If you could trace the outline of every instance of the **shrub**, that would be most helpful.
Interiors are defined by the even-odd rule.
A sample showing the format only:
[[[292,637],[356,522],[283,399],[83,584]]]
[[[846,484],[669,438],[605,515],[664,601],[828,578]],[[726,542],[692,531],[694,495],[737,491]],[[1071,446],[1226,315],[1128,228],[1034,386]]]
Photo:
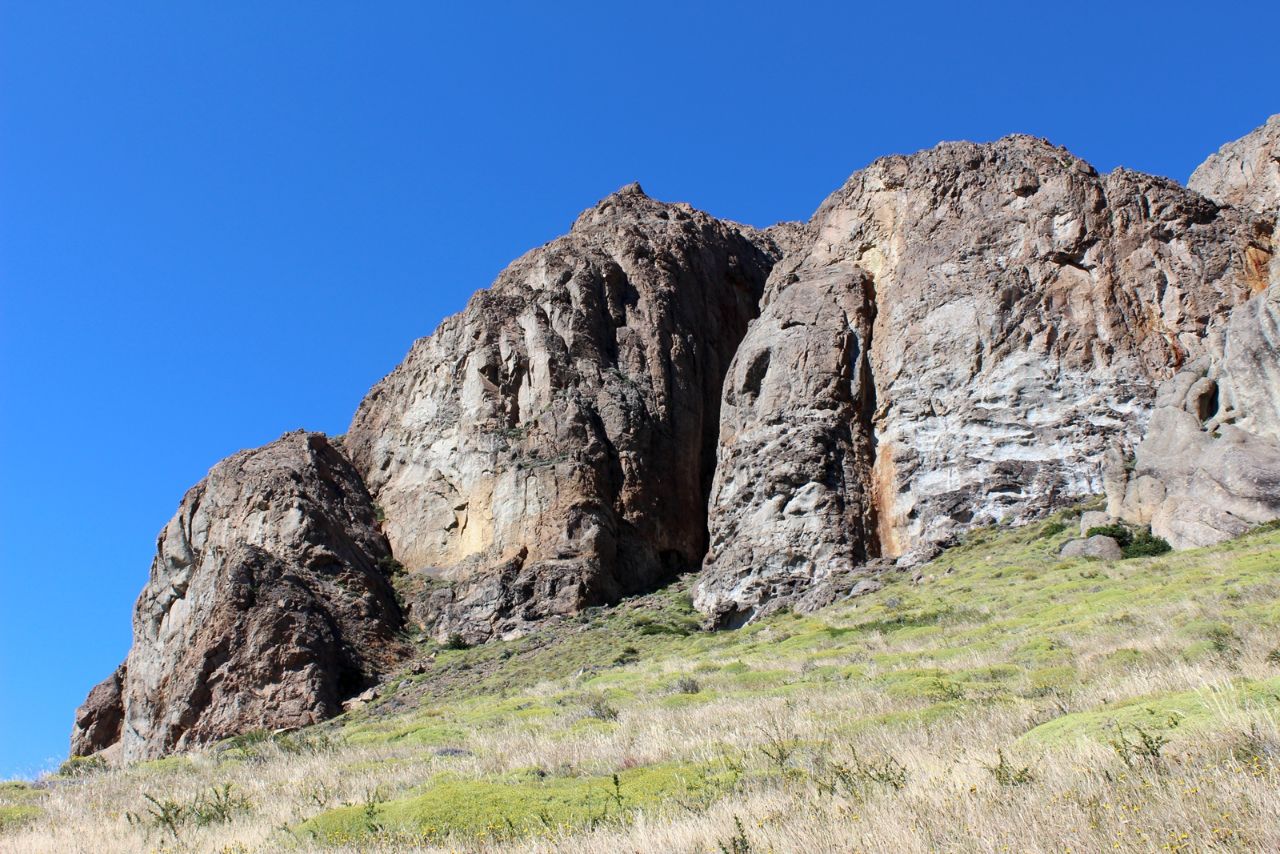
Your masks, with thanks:
[[[735,828],[733,834],[725,840],[718,841],[718,848],[721,854],[751,854],[754,850],[740,817],[734,816],[734,823]]]
[[[103,757],[95,755],[86,757],[75,756],[70,758],[61,764],[58,771],[58,776],[75,778],[88,776],[107,770],[107,763]]]
[[[1068,526],[1065,522],[1059,521],[1055,521],[1046,524],[1040,533],[1040,538],[1048,538],[1053,537],[1067,530]]]
[[[1122,524],[1117,523],[1107,525],[1091,527],[1086,532],[1086,537],[1101,536],[1111,537],[1123,548],[1129,545],[1133,540],[1133,533],[1128,527]]]
[[[1125,559],[1160,555],[1171,551],[1171,546],[1165,539],[1153,536],[1149,528],[1142,528],[1135,533],[1131,542],[1122,547],[1122,554]]]
[[[1170,544],[1162,538],[1153,536],[1149,527],[1145,527],[1134,529],[1119,523],[1089,528],[1086,535],[1090,537],[1098,535],[1111,537],[1120,545],[1123,559],[1162,555],[1172,550]]]
[[[466,641],[460,633],[455,632],[448,635],[443,645],[446,650],[465,650],[470,648],[471,644]]]
[[[610,704],[604,694],[591,694],[584,697],[584,715],[589,718],[605,721],[615,721],[619,716],[619,711]]]
[[[379,558],[377,564],[378,568],[383,575],[388,578],[392,578],[406,574],[406,567],[397,559],[389,555]]]
[[[700,693],[701,689],[700,683],[692,677],[685,675],[677,679],[673,686],[673,692],[681,694],[696,694]]]
[[[1169,743],[1169,739],[1161,732],[1148,730],[1140,726],[1134,725],[1129,727],[1136,738],[1130,739],[1125,733],[1125,726],[1116,726],[1115,737],[1108,740],[1111,746],[1128,767],[1132,768],[1139,763],[1154,765],[1159,763],[1163,747]],[[1171,719],[1172,726],[1177,724]]]
[[[1006,786],[1015,786],[1024,785],[1033,781],[1034,777],[1029,767],[1018,767],[1009,762],[1002,749],[998,749],[997,754],[998,762],[994,765],[986,766],[999,785]]]

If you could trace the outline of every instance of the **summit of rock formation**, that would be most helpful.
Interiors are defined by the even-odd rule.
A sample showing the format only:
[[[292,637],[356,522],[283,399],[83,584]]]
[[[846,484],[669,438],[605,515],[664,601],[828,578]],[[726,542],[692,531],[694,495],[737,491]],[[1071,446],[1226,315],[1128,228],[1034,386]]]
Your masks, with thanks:
[[[736,354],[724,392],[718,466],[709,509],[710,546],[695,602],[717,625],[739,625],[769,601],[789,597],[878,559],[917,562],[966,526],[1029,520],[1057,505],[1102,491],[1103,454],[1113,441],[1131,448],[1141,437],[1158,383],[1220,341],[1230,310],[1265,284],[1271,249],[1268,232],[1251,217],[1164,180],[1121,169],[1104,176],[1073,155],[1040,139],[1014,135],[989,144],[946,143],[914,155],[882,158],[858,173],[823,203],[808,225],[808,246],[781,261],[770,276],[761,313]]]
[[[616,600],[698,567],[706,547],[705,505],[714,471],[720,392],[725,373],[757,307],[766,277],[781,251],[769,234],[715,219],[686,205],[656,202],[633,183],[581,214],[568,234],[523,256],[431,335],[415,343],[407,357],[361,404],[346,437],[347,447],[385,517],[385,528],[396,556],[424,585],[412,605],[412,617],[441,638],[456,633],[472,643],[517,630],[534,620]]]
[[[183,499],[175,516],[160,534],[150,577],[134,608],[134,642],[125,665],[91,693],[80,713],[72,740],[73,756],[97,752],[119,741],[123,760],[148,759],[256,729],[292,729],[323,720],[341,711],[341,702],[375,681],[403,653],[397,637],[402,618],[386,573],[391,550],[378,528],[373,505],[354,468],[322,434],[295,432],[259,449],[241,452],[217,464]]]

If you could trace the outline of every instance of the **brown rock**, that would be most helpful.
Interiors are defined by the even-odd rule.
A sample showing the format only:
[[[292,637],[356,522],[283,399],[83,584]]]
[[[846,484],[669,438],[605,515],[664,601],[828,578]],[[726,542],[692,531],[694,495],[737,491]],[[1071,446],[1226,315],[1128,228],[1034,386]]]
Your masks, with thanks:
[[[410,615],[442,639],[455,632],[471,643],[519,630],[530,622],[638,592],[698,565],[706,548],[705,504],[713,472],[721,384],[779,251],[771,236],[714,219],[685,205],[657,203],[632,184],[581,215],[570,233],[515,261],[460,314],[447,319],[366,397],[354,419],[345,442],[386,518],[385,527],[396,555],[424,585]]]
[[[295,432],[259,449],[240,453],[215,465],[207,478],[185,495],[177,514],[160,535],[150,578],[135,607],[134,640],[121,685],[123,761],[151,758],[256,729],[292,729],[339,714],[342,700],[365,688],[402,653],[396,635],[402,620],[381,562],[391,556],[385,538],[379,533],[372,503],[350,463],[320,434]],[[73,745],[101,746],[108,718],[100,714],[77,725]]]
[[[1240,534],[1257,524],[1280,518],[1280,264],[1274,259],[1274,241],[1280,234],[1280,115],[1252,133],[1224,147],[1194,172],[1190,186],[1222,203],[1240,206],[1260,234],[1272,234],[1272,244],[1262,239],[1242,253],[1255,295],[1232,311],[1223,335],[1209,342],[1204,358],[1188,365],[1160,387],[1155,410],[1142,443],[1137,448],[1132,475],[1108,484],[1108,504],[1118,504],[1126,521],[1148,525],[1176,549],[1209,545]]]
[[[84,702],[76,711],[70,751],[70,756],[88,756],[106,749],[120,740],[123,715],[122,691],[127,669],[123,663],[113,674],[92,689]]]

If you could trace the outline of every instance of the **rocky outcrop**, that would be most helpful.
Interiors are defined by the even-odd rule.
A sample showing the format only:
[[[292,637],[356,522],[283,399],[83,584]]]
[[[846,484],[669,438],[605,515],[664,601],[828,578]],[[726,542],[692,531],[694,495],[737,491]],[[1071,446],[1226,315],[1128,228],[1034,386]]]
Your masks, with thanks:
[[[695,602],[717,625],[739,625],[772,599],[794,596],[870,558],[896,558],[899,564],[919,562],[966,525],[1026,521],[1061,503],[1102,491],[1102,456],[1111,441],[1130,446],[1140,438],[1158,382],[1220,341],[1229,311],[1266,283],[1270,236],[1255,220],[1164,180],[1121,170],[1102,177],[1084,162],[1041,140],[1017,136],[989,144],[948,143],[912,156],[885,158],[855,175],[823,204],[809,224],[807,245],[774,268],[759,317],[742,343],[725,385],[718,468],[709,509],[710,546]]]
[[[88,756],[107,749],[120,741],[123,721],[123,689],[127,668],[123,663],[106,679],[91,690],[85,701],[76,711],[70,751],[71,756]]]
[[[185,494],[177,513],[160,535],[150,577],[134,609],[134,642],[124,669],[91,693],[72,738],[73,754],[97,751],[119,736],[124,761],[151,758],[252,730],[295,728],[339,714],[342,701],[365,688],[402,653],[397,637],[402,620],[387,576],[391,551],[376,522],[374,507],[353,466],[320,434],[295,432],[259,449],[242,452],[216,465],[205,480]]]
[[[1266,214],[1273,213],[1280,198],[1280,114],[1273,116],[1262,126],[1242,138],[1226,144],[1196,169],[1187,183],[1189,188],[1222,204],[1227,204]]]
[[[521,257],[428,338],[417,341],[404,361],[362,402],[345,440],[379,507],[395,554],[420,583],[411,615],[440,638],[456,633],[473,642],[520,630],[530,622],[645,590],[683,570],[697,569],[707,546],[705,506],[713,474],[721,384],[739,342],[755,314],[766,277],[780,251],[771,235],[719,221],[684,204],[662,204],[631,185],[581,215],[569,234]]]
[[[1210,342],[1204,357],[1178,373],[1160,388],[1153,417],[1130,466],[1114,465],[1108,485],[1109,507],[1114,514],[1132,524],[1147,524],[1176,549],[1209,545],[1243,533],[1256,524],[1280,518],[1280,267],[1275,258],[1272,237],[1269,286],[1232,311],[1223,336]],[[1235,205],[1254,215],[1258,229],[1275,235],[1280,213],[1280,119],[1278,115],[1249,135],[1223,147],[1192,174],[1191,186],[1221,203]],[[1255,249],[1254,264],[1261,266],[1265,255]]]

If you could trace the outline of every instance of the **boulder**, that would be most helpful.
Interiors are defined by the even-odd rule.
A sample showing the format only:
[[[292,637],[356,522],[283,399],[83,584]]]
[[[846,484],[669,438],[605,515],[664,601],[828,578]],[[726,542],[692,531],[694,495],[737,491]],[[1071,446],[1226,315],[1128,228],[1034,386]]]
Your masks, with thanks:
[[[85,701],[76,711],[70,751],[70,756],[89,756],[103,751],[119,742],[124,714],[122,694],[127,668],[123,663],[105,680],[91,689]]]
[[[1095,558],[1103,560],[1118,560],[1123,557],[1120,545],[1114,538],[1103,535],[1095,535],[1087,538],[1073,539],[1064,544],[1059,553],[1060,557],[1064,559],[1084,557]]]
[[[1110,513],[1099,511],[1086,511],[1081,514],[1079,529],[1081,537],[1086,537],[1092,528],[1105,526],[1111,524],[1114,520]]]

